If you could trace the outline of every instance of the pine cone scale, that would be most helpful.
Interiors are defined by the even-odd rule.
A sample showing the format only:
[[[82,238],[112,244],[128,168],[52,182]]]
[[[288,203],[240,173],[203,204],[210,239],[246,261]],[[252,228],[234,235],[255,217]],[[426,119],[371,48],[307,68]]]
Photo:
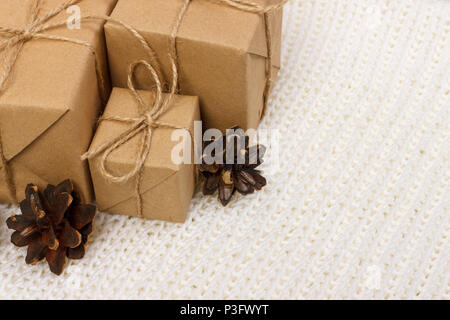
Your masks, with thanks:
[[[67,210],[71,205],[73,201],[73,197],[68,193],[64,191],[59,193],[57,188],[51,185],[49,185],[44,192],[44,197],[46,205],[45,205],[47,213],[51,219],[55,224],[59,224],[64,219],[64,215]],[[62,189],[65,190],[66,188]]]
[[[29,216],[25,215],[14,215],[10,217],[9,217],[6,222],[9,229],[13,229],[17,231],[21,232],[28,228],[29,227],[34,225],[35,221],[34,217]]]
[[[48,247],[47,244],[42,241],[37,240],[33,242],[28,246],[26,260],[25,260],[27,264],[32,265],[33,265],[40,261],[44,258],[45,254],[46,251]]]
[[[82,243],[81,245],[75,248],[69,248],[67,252],[67,255],[69,259],[78,260],[83,258],[85,254],[85,244]]]
[[[218,188],[218,184],[220,177],[218,174],[213,174],[208,172],[204,172],[204,174],[206,178],[206,180],[203,187],[203,193],[206,195],[212,195],[216,192]]]
[[[47,250],[45,257],[48,263],[50,270],[57,275],[61,275],[64,269],[67,262],[66,255],[66,250],[67,249],[62,246],[61,246],[56,250]]]
[[[233,181],[231,177],[231,171],[224,171],[224,172],[219,180],[219,199],[223,206],[226,206],[230,201],[235,191],[235,186]]]
[[[95,206],[91,205],[86,205],[84,206],[77,206],[73,208],[72,214],[69,219],[71,224],[75,229],[80,230],[93,221],[94,218],[97,210]]]
[[[254,188],[246,182],[246,181],[242,176],[240,172],[237,172],[235,176],[235,184],[237,191],[244,195],[250,194],[254,192]]]
[[[57,239],[56,234],[55,234],[52,226],[50,226],[48,230],[44,230],[42,233],[42,235],[41,239],[43,243],[47,245],[49,249],[54,250],[56,250],[57,249],[59,245],[59,241]]]
[[[12,234],[11,238],[11,242],[15,245],[19,247],[23,247],[28,245],[34,241],[39,238],[39,234],[37,230],[31,229],[25,229],[26,232],[23,236],[22,232],[16,231]],[[30,231],[33,230],[33,232]]]
[[[80,233],[72,227],[71,227],[69,222],[66,220],[64,224],[64,226],[60,234],[59,240],[60,240],[62,246],[69,248],[73,248],[77,247],[81,244],[82,238]]]

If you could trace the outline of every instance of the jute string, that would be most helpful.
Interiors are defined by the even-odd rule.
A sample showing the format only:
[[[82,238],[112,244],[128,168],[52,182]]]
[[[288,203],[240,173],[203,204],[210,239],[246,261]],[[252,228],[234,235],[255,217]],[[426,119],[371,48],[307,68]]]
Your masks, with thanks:
[[[84,47],[91,51],[95,58],[95,67],[97,75],[100,96],[103,101],[106,101],[106,96],[105,83],[99,62],[100,61],[94,48],[90,43],[81,40],[47,34],[44,34],[45,31],[66,25],[66,22],[52,23],[48,21],[69,7],[78,3],[83,0],[69,0],[44,15],[39,18],[39,12],[41,5],[41,0],[34,0],[30,8],[29,20],[27,26],[23,29],[4,27],[0,26],[0,37],[7,39],[0,42],[0,61],[2,68],[0,71],[0,95],[6,90],[6,86],[15,65],[25,43],[33,40],[42,39],[70,43]],[[4,141],[1,135],[2,133],[0,129],[0,157],[6,183],[10,198],[17,203],[16,191],[11,171],[9,167],[7,159],[4,152]]]
[[[115,121],[130,124],[130,127],[120,135],[102,144],[96,148],[86,153],[82,156],[82,160],[91,159],[101,155],[100,166],[100,171],[103,177],[113,183],[124,183],[136,178],[135,189],[135,194],[137,201],[137,212],[139,217],[143,217],[143,204],[141,188],[145,164],[150,154],[153,132],[155,129],[164,127],[175,129],[183,129],[189,132],[188,128],[178,126],[158,120],[161,115],[166,111],[174,94],[172,91],[164,99],[162,95],[162,84],[154,67],[146,61],[143,60],[130,64],[128,72],[128,86],[142,110],[141,116],[134,118],[130,117],[108,116],[101,117],[99,121]],[[132,139],[136,136],[142,133],[138,154],[133,168],[130,172],[120,175],[111,172],[107,167],[107,162],[113,152]],[[149,70],[156,84],[156,95],[152,106],[145,103],[133,84],[133,79],[135,70],[138,65],[142,65]]]
[[[270,94],[270,89],[273,83],[272,71],[273,57],[272,42],[273,38],[271,33],[270,16],[271,13],[283,7],[289,0],[282,0],[274,5],[264,6],[249,0],[207,0],[232,7],[241,11],[263,15],[265,27],[265,33],[267,49],[266,69],[265,80],[265,86],[263,94],[263,108],[261,114],[261,119],[264,118],[267,111],[269,94]],[[176,23],[171,34],[171,47],[173,51],[172,56],[177,66],[179,64],[178,60],[177,47],[176,41],[179,29],[191,3],[193,0],[185,0],[177,18]],[[178,82],[177,85],[179,87]]]
[[[84,154],[81,159],[91,159],[102,154],[100,165],[100,172],[106,179],[113,183],[124,183],[136,178],[135,190],[135,194],[137,201],[137,211],[139,217],[143,217],[143,202],[141,190],[142,180],[145,165],[150,153],[153,130],[161,127],[165,127],[175,129],[186,129],[189,133],[189,129],[180,127],[157,120],[167,109],[173,96],[178,93],[179,85],[177,38],[178,33],[192,0],[185,0],[180,10],[172,30],[170,38],[170,47],[169,54],[172,70],[172,84],[169,94],[165,100],[162,99],[162,89],[161,78],[153,65],[143,60],[137,62],[130,65],[128,72],[128,86],[144,112],[139,118],[113,117],[101,117],[101,121],[107,120],[111,121],[126,122],[132,125],[130,128],[117,137]],[[215,0],[243,11],[255,13],[264,14],[268,52],[268,56],[266,70],[266,86],[264,94],[264,104],[266,105],[272,79],[271,74],[272,61],[273,57],[272,50],[272,37],[270,32],[269,13],[283,6],[289,0],[284,0],[277,4],[266,8],[250,1],[242,0]],[[123,175],[117,175],[108,170],[106,165],[111,154],[120,147],[141,133],[143,133],[141,141],[138,156],[135,161],[134,168],[129,172]],[[143,65],[149,70],[156,84],[156,95],[153,106],[146,105],[135,88],[133,82],[133,78],[135,70],[138,65]],[[138,37],[139,33],[130,27],[126,26],[134,35]],[[119,21],[109,18],[108,20],[124,24]],[[159,66],[156,59],[154,60],[157,66]],[[150,50],[147,45],[145,50]],[[148,55],[153,54],[149,52]]]
[[[169,57],[171,61],[173,76],[170,92],[163,98],[163,90],[161,78],[161,73],[149,62],[142,60],[133,63],[129,66],[127,83],[129,88],[138,104],[141,116],[134,118],[129,117],[107,116],[103,116],[98,120],[103,121],[113,121],[127,123],[131,126],[120,135],[102,144],[96,148],[87,152],[82,156],[82,160],[91,159],[101,155],[99,168],[100,172],[105,179],[112,183],[126,183],[132,179],[136,179],[135,188],[135,194],[137,210],[137,214],[140,218],[144,216],[143,207],[143,202],[141,189],[145,164],[150,154],[153,132],[156,129],[161,128],[182,129],[187,131],[192,136],[190,129],[161,121],[159,119],[168,109],[172,100],[178,89],[178,72],[177,61],[175,60],[176,52],[176,46],[175,41],[172,41],[173,47],[169,53]],[[133,169],[122,175],[111,172],[107,167],[107,163],[112,153],[126,143],[143,132],[141,139],[138,152]],[[140,65],[144,66],[150,73],[156,85],[155,99],[152,105],[146,104],[136,89],[133,81],[136,68]],[[148,56],[154,56],[154,52],[148,44],[136,30],[122,22],[109,17],[104,18],[109,21],[120,24],[130,31],[138,40],[142,39],[143,48],[146,50]],[[179,23],[177,23],[172,34],[176,34],[179,27]],[[156,58],[152,60],[158,65]]]
[[[25,43],[33,40],[42,39],[69,43],[81,46],[87,48],[95,56],[95,68],[98,82],[99,94],[103,104],[105,104],[107,97],[105,82],[101,68],[99,58],[95,49],[89,42],[65,37],[46,34],[43,32],[56,28],[66,26],[66,21],[60,22],[48,22],[53,18],[71,6],[79,3],[84,0],[68,0],[59,6],[51,10],[41,17],[38,16],[41,5],[41,0],[34,0],[30,8],[29,19],[27,26],[23,29],[4,27],[0,26],[0,37],[7,39],[0,42],[0,58],[2,69],[0,75],[0,96],[6,90],[7,84],[18,58]],[[4,142],[0,127],[0,159],[4,177],[10,198],[13,202],[18,203],[17,195],[12,172],[4,151]],[[149,61],[156,61],[156,55],[142,36],[134,29],[123,22],[111,18],[107,16],[96,15],[85,16],[80,18],[81,21],[90,20],[104,20],[113,21],[121,25],[131,32],[147,51]],[[162,75],[159,64],[156,64],[155,71],[159,77]]]
[[[142,200],[140,191],[142,179],[143,168],[150,151],[153,129],[161,127],[168,127],[176,129],[184,129],[177,126],[157,120],[167,109],[175,92],[177,91],[178,75],[176,61],[172,58],[173,81],[170,92],[166,99],[162,99],[161,71],[154,52],[139,32],[125,23],[107,16],[95,15],[82,16],[80,20],[99,19],[119,24],[129,31],[141,43],[147,54],[150,61],[154,62],[155,66],[144,60],[133,63],[129,68],[128,85],[142,111],[142,116],[138,118],[114,117],[103,117],[99,120],[106,120],[132,123],[132,127],[123,134],[98,148],[83,155],[82,159],[92,158],[102,153],[101,170],[105,177],[112,182],[126,182],[133,178],[137,178],[136,189],[136,194],[138,205],[138,213],[142,217]],[[69,7],[83,0],[68,0],[60,6],[50,11],[42,17],[38,17],[41,1],[35,0],[32,4],[30,12],[30,23],[24,30],[5,27],[0,27],[0,35],[8,38],[0,44],[1,59],[3,70],[0,76],[0,95],[5,90],[7,81],[11,74],[18,57],[25,43],[32,40],[43,39],[67,42],[83,46],[91,50],[95,57],[95,64],[101,96],[106,102],[106,93],[103,75],[100,68],[97,54],[94,48],[90,43],[76,39],[45,34],[43,32],[59,27],[64,26],[67,22],[49,23],[48,21]],[[112,152],[141,132],[145,132],[142,138],[141,145],[135,168],[130,172],[122,176],[113,175],[106,167],[106,162]],[[133,76],[137,65],[142,65],[149,70],[157,85],[156,96],[153,106],[146,105],[136,90],[133,83]],[[14,202],[18,202],[12,174],[4,152],[3,140],[0,132],[0,158],[10,197]]]
[[[139,105],[142,112],[140,117],[135,118],[106,116],[102,117],[99,121],[115,121],[128,123],[132,126],[119,136],[86,153],[82,156],[83,160],[90,159],[103,154],[100,163],[100,171],[110,182],[123,183],[136,178],[135,190],[137,202],[138,215],[143,217],[143,207],[141,189],[144,167],[150,153],[153,130],[157,128],[164,127],[175,129],[187,129],[157,120],[166,111],[173,97],[178,91],[178,59],[176,39],[184,17],[192,0],[185,0],[176,21],[171,34],[171,49],[169,53],[172,69],[172,84],[169,94],[163,99],[161,82],[162,76],[161,69],[154,52],[142,36],[135,29],[121,21],[105,16],[90,16],[82,17],[81,20],[94,19],[101,19],[119,24],[131,32],[137,40],[141,43],[153,65],[145,60],[141,60],[131,64],[128,71],[128,86]],[[91,50],[95,56],[96,68],[101,96],[106,98],[103,76],[100,69],[96,51],[89,42],[41,33],[47,30],[62,26],[66,23],[48,23],[49,20],[72,5],[76,4],[83,0],[70,0],[39,18],[40,0],[34,0],[30,14],[30,24],[24,30],[0,27],[0,34],[10,38],[0,44],[0,53],[3,53],[4,70],[0,76],[0,93],[4,90],[5,86],[24,44],[29,41],[36,39],[43,39],[67,42],[83,46]],[[245,0],[213,0],[240,10],[253,13],[264,14],[268,52],[266,72],[266,86],[264,96],[264,103],[266,107],[268,94],[272,80],[271,74],[272,58],[272,40],[268,15],[272,11],[282,7],[289,0],[284,0],[273,6],[263,7],[256,3]],[[117,175],[108,170],[106,164],[112,152],[141,133],[143,133],[137,158],[133,170],[123,175]],[[142,65],[148,69],[154,79],[156,86],[156,95],[153,105],[147,105],[136,90],[133,81],[135,70],[138,65]],[[12,176],[4,153],[3,142],[0,131],[0,156],[7,185],[12,198],[17,202],[16,194]]]

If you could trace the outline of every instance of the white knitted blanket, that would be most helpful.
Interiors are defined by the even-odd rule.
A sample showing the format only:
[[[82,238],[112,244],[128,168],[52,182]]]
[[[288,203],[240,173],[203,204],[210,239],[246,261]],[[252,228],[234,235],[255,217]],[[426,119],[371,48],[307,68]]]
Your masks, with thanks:
[[[71,262],[61,277],[53,276],[45,263],[27,267],[24,261],[26,251],[10,244],[10,232],[3,221],[18,208],[0,207],[0,298],[166,298],[308,298],[328,298],[450,299],[450,289],[450,0],[293,0],[285,7],[283,69],[271,99],[270,111],[261,127],[278,129],[283,139],[280,148],[280,168],[269,173],[269,185],[259,193],[234,201],[226,208],[222,208],[214,197],[196,196],[192,203],[189,221],[184,224],[173,224],[99,213],[96,221],[96,229],[84,260]]]

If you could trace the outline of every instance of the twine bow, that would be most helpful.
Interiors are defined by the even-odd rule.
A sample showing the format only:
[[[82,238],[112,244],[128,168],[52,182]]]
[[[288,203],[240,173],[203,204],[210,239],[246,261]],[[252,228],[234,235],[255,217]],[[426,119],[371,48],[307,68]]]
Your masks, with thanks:
[[[145,168],[145,164],[150,154],[153,130],[164,127],[175,129],[186,129],[189,133],[189,129],[178,126],[158,120],[161,115],[167,110],[173,96],[173,92],[169,94],[166,99],[163,99],[162,92],[162,85],[157,72],[153,66],[146,61],[143,60],[130,64],[128,72],[128,86],[143,112],[141,116],[134,118],[111,116],[102,116],[99,121],[114,121],[131,124],[130,128],[115,138],[86,153],[82,156],[82,160],[90,159],[101,155],[100,166],[100,170],[105,179],[113,183],[124,183],[136,178],[135,192],[137,201],[137,211],[139,217],[143,217],[143,202],[141,194],[141,189],[143,173]],[[107,163],[111,153],[143,132],[137,158],[133,169],[129,172],[123,175],[116,174],[110,171],[107,167]],[[149,70],[156,84],[156,90],[155,99],[152,105],[147,105],[137,91],[133,83],[133,78],[135,70],[138,65],[142,65]]]
[[[169,56],[171,63],[173,76],[171,88],[166,98],[163,99],[162,74],[154,52],[148,43],[137,30],[121,21],[108,17],[103,17],[105,20],[122,25],[126,29],[141,43],[149,58],[155,63],[156,67],[144,60],[137,61],[131,64],[128,69],[128,78],[127,83],[129,88],[138,104],[141,111],[141,115],[135,118],[112,116],[102,116],[98,121],[114,121],[131,124],[127,130],[118,136],[94,149],[87,152],[82,156],[82,160],[91,159],[101,155],[100,166],[100,171],[104,178],[113,183],[126,183],[132,179],[136,179],[135,190],[135,195],[137,202],[137,212],[139,217],[143,217],[143,202],[141,192],[142,180],[145,164],[150,154],[153,131],[159,128],[183,129],[190,133],[189,129],[164,122],[159,120],[159,117],[166,112],[174,96],[178,90],[178,70],[175,55],[169,52]],[[110,171],[107,167],[107,162],[113,152],[132,139],[139,134],[142,134],[140,145],[133,169],[127,173],[122,175],[116,174]],[[150,73],[156,85],[155,99],[152,105],[146,104],[136,89],[133,80],[136,69],[139,65],[144,66]],[[173,34],[177,34],[180,24],[177,23],[174,27]],[[172,52],[176,52],[175,41],[173,44]]]

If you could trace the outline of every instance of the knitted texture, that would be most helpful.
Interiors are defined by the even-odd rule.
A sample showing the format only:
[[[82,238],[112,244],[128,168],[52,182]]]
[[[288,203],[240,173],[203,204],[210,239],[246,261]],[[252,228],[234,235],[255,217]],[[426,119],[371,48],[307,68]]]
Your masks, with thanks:
[[[292,0],[285,8],[282,72],[271,97],[269,111],[260,129],[279,129],[280,138],[280,167],[267,173],[268,186],[254,195],[235,199],[223,209],[214,197],[195,196],[191,206],[189,220],[184,224],[174,224],[100,213],[96,219],[96,228],[84,260],[70,262],[64,274],[59,277],[50,274],[46,263],[28,267],[24,262],[25,251],[10,244],[10,232],[3,223],[17,208],[0,207],[0,298],[261,298],[327,298],[450,299],[449,235],[450,227],[450,0]]]

